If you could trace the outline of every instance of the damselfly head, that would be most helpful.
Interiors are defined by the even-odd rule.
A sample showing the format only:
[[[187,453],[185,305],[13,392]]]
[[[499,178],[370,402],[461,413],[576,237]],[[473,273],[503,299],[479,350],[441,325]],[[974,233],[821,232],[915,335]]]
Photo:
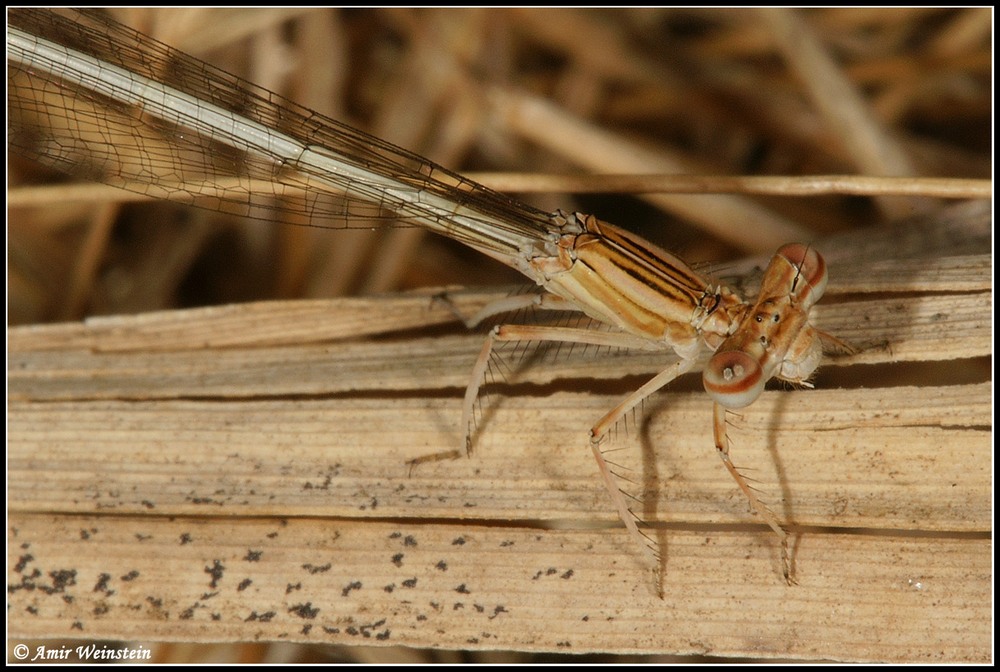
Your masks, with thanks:
[[[702,374],[704,387],[717,403],[726,408],[739,408],[747,406],[759,397],[767,381],[774,376],[797,383],[803,382],[819,364],[821,353],[812,329],[808,327],[808,311],[822,296],[827,280],[826,265],[821,255],[809,245],[795,243],[781,246],[766,269],[757,303],[746,312],[730,336],[721,343]]]

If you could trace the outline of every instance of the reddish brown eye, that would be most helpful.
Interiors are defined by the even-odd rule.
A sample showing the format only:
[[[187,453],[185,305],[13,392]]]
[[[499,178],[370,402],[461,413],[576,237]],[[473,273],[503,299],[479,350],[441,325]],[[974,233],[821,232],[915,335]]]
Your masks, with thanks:
[[[738,350],[717,352],[710,360],[703,374],[703,386],[714,400],[725,408],[742,408],[756,400],[763,390],[766,382],[763,370],[758,361],[746,353]]]
[[[796,270],[796,277],[794,286],[790,290],[791,294],[798,299],[800,309],[807,310],[823,296],[827,282],[827,271],[825,261],[821,255],[812,247],[799,243],[792,243],[780,247],[776,254],[785,258]]]

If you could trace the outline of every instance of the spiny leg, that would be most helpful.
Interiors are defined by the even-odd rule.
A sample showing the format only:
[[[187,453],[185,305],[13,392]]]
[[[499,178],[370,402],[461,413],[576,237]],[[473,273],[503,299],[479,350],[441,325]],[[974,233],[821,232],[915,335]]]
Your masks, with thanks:
[[[859,348],[829,333],[814,328],[817,335],[820,339],[822,343],[824,353],[843,355],[855,355],[864,348]],[[883,345],[888,346],[888,341]]]
[[[518,294],[491,301],[470,318],[464,315],[445,292],[434,297],[434,301],[443,303],[455,317],[471,330],[485,320],[495,315],[529,309],[561,310],[572,311],[578,310],[560,297],[547,293],[532,293]],[[471,456],[472,444],[473,410],[491,359],[497,329],[493,328],[488,335],[474,367],[471,381],[467,389],[463,405],[462,428],[466,454]],[[424,455],[407,461],[411,475],[414,468],[421,465],[461,457],[458,449]]]
[[[484,381],[496,343],[526,341],[543,342],[541,341],[576,343],[631,349],[657,349],[656,345],[646,340],[625,333],[596,331],[586,329],[566,327],[512,325],[500,325],[490,331],[476,360],[464,398],[462,418],[463,438],[467,453],[471,455],[475,404]]]
[[[792,574],[789,551],[788,536],[779,519],[767,506],[762,503],[732,462],[729,455],[729,442],[727,432],[727,409],[718,403],[714,403],[714,434],[715,444],[721,459],[729,472],[749,501],[752,508],[769,526],[778,536],[780,541],[782,569],[785,580],[790,585],[797,583]]]
[[[478,398],[480,389],[484,381],[485,375],[501,327],[494,327],[489,333],[485,339],[479,355],[476,360],[464,398],[461,425],[463,433],[463,441],[467,455],[471,457],[472,449],[472,436],[474,425],[473,417],[475,404]]]
[[[658,374],[625,398],[590,429],[590,445],[606,489],[612,500],[619,515],[629,534],[639,545],[654,564],[654,568],[658,571],[660,558],[655,542],[639,530],[637,523],[638,517],[630,508],[625,498],[626,494],[615,479],[624,477],[613,472],[604,456],[601,445],[609,430],[627,414],[646,398],[692,368],[696,362],[696,358],[682,359]]]

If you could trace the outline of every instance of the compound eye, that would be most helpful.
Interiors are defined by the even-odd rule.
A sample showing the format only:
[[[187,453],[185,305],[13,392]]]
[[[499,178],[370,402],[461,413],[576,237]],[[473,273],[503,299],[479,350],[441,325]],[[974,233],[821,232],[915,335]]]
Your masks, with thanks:
[[[780,247],[776,254],[786,259],[791,266],[796,269],[795,286],[791,288],[791,293],[799,299],[801,310],[807,310],[821,298],[825,290],[827,282],[827,271],[825,261],[821,255],[813,248],[799,243],[791,243]]]
[[[766,381],[762,367],[753,357],[739,350],[732,350],[717,353],[711,358],[703,374],[703,385],[710,396],[723,407],[730,409],[743,408],[756,400],[764,389]]]

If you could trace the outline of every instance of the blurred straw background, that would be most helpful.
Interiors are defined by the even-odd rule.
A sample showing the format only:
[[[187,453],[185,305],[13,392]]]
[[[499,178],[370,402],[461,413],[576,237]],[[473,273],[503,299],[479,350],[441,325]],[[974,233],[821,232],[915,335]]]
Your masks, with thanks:
[[[811,241],[854,230],[873,230],[916,216],[930,217],[955,204],[917,186],[917,195],[891,195],[900,183],[872,181],[868,195],[823,192],[809,197],[737,192],[721,196],[683,193],[630,194],[587,193],[561,175],[677,173],[700,176],[843,175],[966,179],[956,187],[964,196],[983,195],[983,180],[992,179],[992,9],[675,10],[411,9],[350,10],[344,9],[109,9],[117,20],[305,105],[437,161],[546,209],[577,209],[630,229],[697,264],[765,255],[787,240]],[[257,300],[347,296],[451,285],[475,286],[520,283],[520,276],[450,241],[412,229],[343,232],[236,220],[218,214],[79,185],[9,154],[8,205],[8,326]],[[291,644],[163,645],[155,653],[160,661],[443,661],[554,660],[551,656],[325,647]]]
[[[114,9],[115,17],[146,33],[337,119],[341,119],[458,171],[567,174],[820,175],[837,174],[990,178],[991,117],[991,10],[907,9],[819,10],[795,13],[742,10],[414,10],[194,9]],[[38,207],[18,207],[8,213],[8,324],[20,324],[269,298],[324,297],[451,284],[474,285],[520,282],[519,276],[448,241],[413,230],[348,234],[238,221],[170,204],[122,202],[120,193],[76,200],[68,187],[49,187]],[[834,194],[809,198],[677,195],[621,196],[544,193],[520,195],[544,209],[577,209],[630,228],[694,263],[768,253],[787,240],[813,240],[844,229],[872,227],[941,204],[907,197],[861,198]],[[58,179],[10,156],[9,196],[17,202],[19,186]]]

